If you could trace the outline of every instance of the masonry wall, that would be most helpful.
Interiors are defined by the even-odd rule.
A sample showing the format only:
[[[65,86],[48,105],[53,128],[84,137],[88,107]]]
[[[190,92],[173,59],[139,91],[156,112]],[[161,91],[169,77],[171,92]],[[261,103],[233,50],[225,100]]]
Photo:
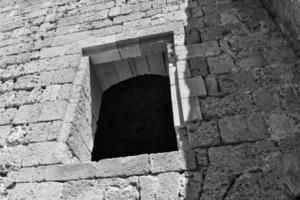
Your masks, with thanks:
[[[179,0],[117,0],[113,1],[95,0],[55,0],[7,1],[1,0],[0,5],[0,79],[0,199],[37,199],[41,200],[74,199],[132,199],[136,200],[197,199],[205,200],[232,199],[295,199],[300,197],[299,137],[300,103],[298,59],[287,38],[259,0],[199,0],[195,1]],[[171,32],[174,38],[174,54],[171,58],[170,79],[178,83],[176,90],[179,94],[185,118],[184,123],[176,127],[179,151],[101,160],[97,162],[90,162],[93,143],[92,131],[94,127],[90,78],[93,74],[88,58],[81,54],[82,48],[110,43],[167,32]],[[96,97],[102,94],[92,93]]]
[[[277,1],[271,0],[263,0],[263,2],[265,6],[270,12],[274,17],[278,24],[281,30],[290,41],[297,55],[300,56],[300,1],[296,0],[297,1],[291,0],[286,1],[282,0]]]

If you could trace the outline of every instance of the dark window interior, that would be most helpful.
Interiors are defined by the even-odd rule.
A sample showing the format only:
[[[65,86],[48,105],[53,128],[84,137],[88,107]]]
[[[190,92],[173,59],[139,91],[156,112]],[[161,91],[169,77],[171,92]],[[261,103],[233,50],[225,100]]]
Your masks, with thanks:
[[[169,79],[170,78],[156,75],[143,75],[119,83],[106,90],[103,95],[98,125],[94,143],[94,148],[92,154],[92,160],[95,161],[106,158],[120,157],[148,153],[152,153],[165,152],[177,150],[176,136],[173,121]]]

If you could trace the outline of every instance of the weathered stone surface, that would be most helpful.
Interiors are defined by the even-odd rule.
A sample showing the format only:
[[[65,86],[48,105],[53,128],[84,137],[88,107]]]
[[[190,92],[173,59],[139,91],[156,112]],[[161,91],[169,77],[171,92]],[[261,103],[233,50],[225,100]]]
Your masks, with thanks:
[[[270,111],[275,110],[279,108],[279,96],[278,92],[274,91],[273,92],[271,88],[267,88],[265,87],[259,89],[254,92],[255,100],[257,105],[259,105],[260,109],[267,112]]]
[[[217,41],[209,41],[207,42],[203,42],[203,43],[177,47],[175,50],[179,60],[187,59],[191,58],[196,57],[214,56],[219,54],[220,52],[219,43],[218,45]]]
[[[205,58],[197,57],[193,57],[195,58],[191,58],[188,60],[190,65],[192,75],[195,76],[206,76],[208,73],[208,69],[207,69],[208,67],[206,61],[206,59]]]
[[[262,142],[251,143],[247,143],[236,146],[232,146],[216,147],[209,149],[209,158],[212,166],[229,170],[235,174],[240,174],[249,171],[260,169],[265,169],[268,163],[266,159],[271,155],[276,152],[275,146],[272,142],[268,141],[260,141]]]
[[[9,165],[23,167],[35,166],[42,165],[50,164],[67,163],[70,158],[70,153],[66,145],[61,143],[55,142],[44,142],[42,143],[32,143],[27,146],[23,146],[9,147],[6,149],[1,149],[0,155],[0,159],[1,165]]]
[[[13,171],[8,174],[8,177],[10,181],[17,182],[25,182],[58,181],[63,181],[83,179],[88,179],[96,177],[97,169],[96,163],[77,163],[79,164],[59,165],[45,166],[34,168],[23,168],[17,171]]]
[[[232,59],[229,55],[225,54],[218,57],[207,58],[209,59],[207,60],[210,71],[213,74],[220,74],[232,72],[235,68],[235,66]]]
[[[271,134],[271,138],[275,140],[280,140],[286,138],[291,138],[296,137],[297,133],[297,131],[298,133],[300,128],[298,123],[297,122],[299,119],[299,114],[295,114],[279,113],[272,113],[269,117],[268,121],[269,129],[269,130]]]
[[[219,81],[220,91],[223,93],[232,93],[238,91],[246,92],[250,92],[258,88],[259,86],[254,79],[253,75],[249,72],[243,71],[239,71],[241,72],[233,73],[235,74],[223,75],[219,76],[218,81]]]
[[[199,96],[206,96],[206,89],[204,81],[202,77],[200,76],[199,76],[192,78],[188,78],[179,80],[179,86],[181,97],[182,98],[192,97]]]
[[[36,200],[56,200],[60,199],[61,193],[63,189],[63,183],[50,182],[48,183],[20,183],[16,185],[13,189],[8,191],[7,198],[12,199]]]
[[[9,126],[0,126],[0,147],[2,147],[6,145],[6,140],[10,133],[11,129],[11,127]]]
[[[142,200],[152,200],[157,199],[166,200],[168,199],[173,200],[178,199],[180,191],[181,186],[180,181],[182,176],[178,173],[172,172],[170,173],[166,173],[160,174],[156,176],[143,176],[139,178],[141,197]]]
[[[10,108],[12,109],[0,109],[0,123],[1,125],[5,125],[10,124],[14,117],[17,111],[15,108]]]
[[[195,169],[196,165],[195,164],[195,156],[194,152],[175,151],[175,152],[166,153],[150,154],[150,171],[153,173],[163,172],[176,171],[181,171],[189,169]]]
[[[287,194],[285,187],[278,179],[277,174],[267,173],[248,173],[241,176],[236,179],[232,187],[229,191],[225,198],[226,200],[235,199],[261,199],[261,200],[265,199],[284,200],[288,200],[292,198]],[[248,186],[251,185],[251,187]]]
[[[188,126],[188,134],[190,146],[194,148],[195,147],[201,147],[214,146],[219,144],[220,142],[220,137],[219,132],[216,121],[205,122],[201,122],[197,121],[199,122],[191,123]]]
[[[208,95],[211,96],[215,96],[219,95],[220,91],[219,90],[219,85],[217,80],[214,75],[209,75],[205,77],[205,82],[207,90]]]
[[[269,137],[269,132],[268,134],[267,128],[263,119],[262,116],[256,113],[252,113],[246,116],[244,115],[232,116],[223,118],[218,121],[221,137],[223,142],[226,143],[238,143],[248,141],[252,141],[261,140],[265,139]]]
[[[138,175],[147,174],[149,171],[149,163],[148,159],[149,159],[148,155],[144,154],[144,155],[135,156],[131,156],[122,158],[116,158],[100,160],[97,165],[98,168],[96,176],[98,177],[102,177],[127,176]]]
[[[235,93],[222,98],[210,97],[207,98],[200,101],[201,105],[202,113],[204,118],[207,119],[229,115],[246,113],[251,110],[253,111],[257,109],[250,95],[239,93]]]
[[[300,197],[300,149],[299,147],[297,148],[291,152],[283,156],[283,178],[285,183],[289,188],[295,197]]]
[[[181,104],[183,115],[183,120],[186,122],[194,120],[201,120],[202,118],[201,110],[199,101],[198,97],[191,97],[189,98],[185,98],[181,99]]]

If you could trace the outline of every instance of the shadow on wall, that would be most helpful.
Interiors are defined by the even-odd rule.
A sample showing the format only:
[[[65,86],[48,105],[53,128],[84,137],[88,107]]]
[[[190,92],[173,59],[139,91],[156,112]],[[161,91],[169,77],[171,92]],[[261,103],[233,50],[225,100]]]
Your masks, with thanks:
[[[205,56],[206,52],[197,51],[188,48],[184,51],[187,60],[181,60],[177,59],[177,70],[178,92],[180,93],[181,109],[184,125],[177,129],[177,134],[179,137],[180,149],[184,150],[187,172],[184,173],[185,179],[184,187],[182,193],[184,199],[189,200],[199,200],[203,191],[204,180],[208,162],[207,157],[207,150],[203,149],[195,149],[193,144],[198,138],[190,134],[188,128],[194,128],[198,134],[202,134],[197,130],[202,122],[202,118],[199,99],[207,95],[206,89],[204,81],[204,77],[211,78],[208,76],[208,70]],[[201,0],[188,0],[188,4],[185,13],[187,18],[187,22],[185,26],[185,45],[187,46],[201,43],[200,30],[204,26],[203,21],[203,16],[202,5],[209,1]],[[176,52],[176,55],[183,53],[181,52]],[[211,3],[215,3],[215,0],[212,0]]]

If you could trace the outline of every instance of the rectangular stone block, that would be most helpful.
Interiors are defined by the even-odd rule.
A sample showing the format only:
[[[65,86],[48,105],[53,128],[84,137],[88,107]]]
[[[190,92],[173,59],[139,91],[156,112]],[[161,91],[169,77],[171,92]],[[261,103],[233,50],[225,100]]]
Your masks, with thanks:
[[[71,158],[71,154],[68,147],[65,144],[56,142],[45,142],[41,143],[34,143],[27,145],[29,146],[24,146],[20,145],[15,147],[8,147],[7,151],[0,154],[0,164],[4,166],[7,165],[15,165],[21,167],[28,167],[42,165],[59,164],[68,162]]]
[[[0,109],[0,125],[7,125],[11,123],[13,119],[17,112],[17,109],[13,108],[9,108],[11,109]]]
[[[195,156],[193,152],[175,151],[174,152],[160,153],[154,154],[150,154],[150,170],[152,173],[156,173],[174,171],[179,171],[190,170],[195,169],[196,166],[195,161]]]
[[[269,133],[268,132],[264,121],[263,120],[262,116],[256,113],[252,113],[247,116],[242,115],[225,117],[225,118],[219,120],[218,122],[223,143],[238,143],[248,141],[255,141],[265,139],[269,137]]]
[[[52,141],[58,139],[58,138],[62,124],[62,122],[60,121],[56,121],[52,122],[40,123],[30,124],[28,127],[26,134],[24,138],[25,141],[30,143],[35,142],[43,142]]]
[[[8,191],[7,197],[10,199],[38,199],[49,200],[60,199],[61,194],[63,190],[63,183],[54,183],[51,182],[47,183],[22,183],[18,184],[12,189]]]
[[[88,149],[83,140],[79,132],[77,131],[76,130],[76,126],[70,123],[66,124],[64,124],[64,134],[65,134],[64,138],[61,139],[63,140],[67,140],[67,143],[73,153],[79,160],[83,162],[92,160],[91,159],[91,153]]]
[[[143,57],[138,57],[134,59],[137,72],[138,75],[142,75],[149,74],[150,72],[149,66],[147,61],[147,57],[145,56],[141,56]]]
[[[40,121],[50,121],[59,120],[63,120],[68,106],[67,102],[62,101],[59,101],[55,102],[45,102],[41,104],[41,111],[37,120]]]
[[[33,168],[22,168],[16,171],[12,171],[8,173],[8,180],[19,183],[17,182],[29,182],[52,181],[63,181],[83,179],[87,179],[94,178],[96,174],[97,169],[96,167],[96,163],[78,163],[76,164],[60,165],[44,166]]]
[[[132,73],[128,62],[127,60],[121,60],[119,61],[115,61],[114,63],[118,76],[121,82],[122,81],[128,79],[132,77]]]
[[[121,41],[117,42],[117,44],[120,54],[121,58],[124,59],[130,58],[137,57],[141,56],[141,51],[139,45],[139,41],[138,39],[134,39],[134,40]]]
[[[220,144],[220,136],[217,123],[216,121],[212,121],[206,122],[202,121],[204,122],[200,122],[190,123],[188,126],[188,132],[189,142],[192,148],[198,147],[202,147],[213,146]]]
[[[183,79],[179,80],[179,86],[181,98],[185,98],[198,96],[202,97],[207,95],[206,90],[205,84],[203,79],[201,76],[197,76],[197,77]]]
[[[11,128],[10,126],[0,126],[0,147],[4,147],[6,144],[6,140],[9,134],[10,134]]]
[[[232,59],[229,55],[225,54],[218,57],[216,57],[208,58],[208,65],[211,73],[214,74],[220,74],[232,72],[235,68],[235,66]]]
[[[148,174],[149,172],[149,156],[145,154],[142,155],[125,157],[124,157],[100,160],[97,164],[98,169],[97,172],[96,176],[100,178],[105,177],[126,176],[139,175]]]
[[[190,97],[186,98],[182,98],[181,100],[181,104],[183,116],[183,120],[186,122],[194,120],[201,120],[202,118],[201,110],[200,107],[200,103],[198,97]]]
[[[149,64],[150,72],[152,74],[160,75],[165,76],[166,74],[165,67],[165,63],[162,52],[150,55],[147,55],[147,59]]]
[[[36,122],[38,121],[39,115],[42,108],[42,105],[40,104],[36,104],[32,105],[24,105],[20,107],[16,113],[14,118],[13,121],[14,124],[22,124]]]
[[[189,63],[185,60],[181,61],[178,61],[176,65],[177,67],[177,71],[178,79],[182,79],[191,77],[191,73],[189,65]]]
[[[178,60],[182,60],[191,58],[196,57],[200,57],[215,56],[221,53],[219,45],[217,41],[206,41],[208,42],[203,42],[199,44],[196,44],[184,46],[179,46],[175,47],[175,51],[178,58]]]

